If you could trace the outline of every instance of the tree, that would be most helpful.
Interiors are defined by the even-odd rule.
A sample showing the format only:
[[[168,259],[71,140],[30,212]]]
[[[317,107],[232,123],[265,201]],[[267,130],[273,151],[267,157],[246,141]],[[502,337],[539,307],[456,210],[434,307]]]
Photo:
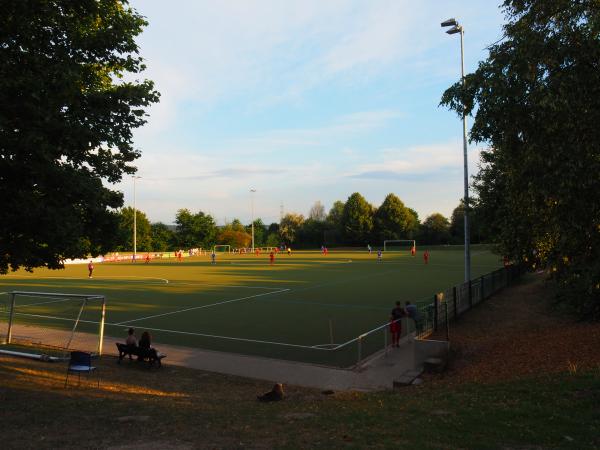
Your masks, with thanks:
[[[407,208],[408,213],[406,233],[407,239],[415,239],[419,233],[420,229],[420,222],[418,214],[415,210],[411,208]]]
[[[114,210],[123,205],[122,193],[110,189],[102,182],[117,183],[124,174],[133,174],[136,168],[130,164],[141,155],[132,145],[132,131],[145,123],[144,109],[159,99],[151,81],[123,81],[144,70],[135,39],[147,22],[122,0],[79,1],[57,0],[3,1],[0,19],[0,209],[2,213],[0,224],[0,274],[21,267],[28,269],[45,265],[52,269],[63,268],[62,260],[109,252],[113,247],[120,217]]]
[[[380,241],[391,239],[407,239],[408,231],[408,226],[411,222],[411,214],[400,199],[392,193],[389,193],[375,213],[374,222],[375,233]]]
[[[176,240],[179,247],[187,249],[199,247],[202,248],[211,248],[214,244],[216,240],[217,229],[214,219],[210,215],[200,212],[193,214],[188,209],[181,209],[177,211],[176,220]]]
[[[300,214],[288,213],[282,219],[280,224],[279,231],[281,237],[287,244],[291,244],[295,243],[297,235],[304,221],[304,217]]]
[[[319,247],[325,243],[325,233],[327,226],[325,222],[316,220],[309,218],[302,225],[298,233],[297,241],[304,247]]]
[[[441,214],[435,213],[426,218],[422,225],[421,224],[420,240],[424,244],[436,245],[443,244],[448,244],[450,239],[450,233],[449,229],[450,225],[448,219]]]
[[[267,234],[267,228],[260,218],[254,219],[254,239],[255,247],[259,247],[264,246]],[[245,227],[245,231],[251,235],[252,231],[252,224]]]
[[[325,241],[328,243],[336,243],[341,242],[343,233],[342,220],[343,213],[344,207],[344,203],[340,201],[335,201],[327,216],[326,221],[327,229],[325,232]]]
[[[371,237],[371,233],[373,229],[373,208],[364,198],[360,193],[353,193],[345,203],[342,216],[342,226],[346,242],[353,244],[363,244],[369,241]]]
[[[489,47],[489,57],[480,63],[476,72],[467,76],[465,89],[458,82],[444,93],[441,103],[460,113],[474,113],[474,121],[470,136],[471,141],[489,143],[491,148],[482,154],[482,167],[474,183],[477,199],[475,207],[497,242],[499,251],[515,261],[546,268],[558,285],[558,300],[571,306],[583,316],[600,319],[600,177],[596,176],[600,171],[600,41],[598,31],[600,27],[600,3],[592,0],[508,0],[503,3],[507,19],[503,40]]]
[[[133,225],[134,211],[132,207],[124,207],[119,212],[119,226],[116,243],[114,250],[121,251],[132,251],[134,247],[133,242]],[[151,226],[146,214],[141,211],[136,209],[136,249],[139,251],[148,251],[152,250],[152,235]]]
[[[166,224],[159,222],[151,224],[152,243],[151,250],[156,251],[162,252],[175,248],[175,235],[172,229],[169,228]]]
[[[308,218],[314,220],[312,221],[320,222],[324,222],[327,218],[323,204],[319,201],[316,201],[312,207],[311,208],[309,212]]]
[[[238,231],[234,229],[230,228],[225,228],[219,233],[217,241],[220,244],[226,244],[232,247],[237,248],[246,248],[250,246],[251,240],[251,235],[244,231]]]
[[[453,210],[450,221],[450,226],[451,242],[454,244],[464,245],[464,202],[461,200],[460,204]],[[469,213],[469,225],[470,243],[478,243],[485,242],[486,236],[484,229],[479,218],[479,212],[477,208],[472,208],[471,206]]]

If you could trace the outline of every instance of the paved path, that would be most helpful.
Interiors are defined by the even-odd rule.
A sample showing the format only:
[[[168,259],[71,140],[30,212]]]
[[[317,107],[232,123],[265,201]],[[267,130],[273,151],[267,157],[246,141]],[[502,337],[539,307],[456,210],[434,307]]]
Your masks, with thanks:
[[[390,348],[387,354],[381,353],[367,362],[358,370],[339,369],[297,362],[213,351],[156,343],[161,352],[168,355],[164,363],[208,371],[314,388],[338,390],[373,390],[392,389],[393,381],[408,371],[413,371],[415,344],[405,340],[400,348]],[[19,325],[14,325],[13,336],[26,336],[34,342],[47,342],[51,340],[55,342],[67,342],[69,333],[65,331],[38,328]],[[97,336],[78,332],[76,347],[92,349],[97,347]],[[115,343],[124,341],[105,335],[104,342],[104,354],[117,355]]]

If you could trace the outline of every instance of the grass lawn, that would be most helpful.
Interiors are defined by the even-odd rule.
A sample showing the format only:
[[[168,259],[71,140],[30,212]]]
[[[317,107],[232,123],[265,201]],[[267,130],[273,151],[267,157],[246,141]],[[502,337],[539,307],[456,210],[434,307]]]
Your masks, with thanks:
[[[168,366],[160,370],[150,370],[138,363],[117,365],[114,358],[106,357],[99,362],[100,389],[86,380],[77,388],[77,377],[69,379],[73,386],[64,390],[64,365],[0,357],[0,398],[2,402],[0,428],[4,449],[45,448],[209,449],[262,448],[296,449],[300,448],[473,449],[591,449],[600,447],[600,372],[560,373],[490,384],[472,383],[449,387],[442,384],[423,385],[390,392],[371,393],[343,392],[327,395],[311,389],[287,387],[287,398],[280,403],[258,404],[255,396],[270,388],[268,383]]]
[[[407,252],[386,252],[381,263],[374,254],[363,251],[330,251],[328,255],[306,251],[278,255],[273,266],[269,265],[268,256],[219,254],[216,265],[211,264],[208,256],[186,258],[182,263],[175,260],[153,260],[150,264],[125,262],[96,264],[93,279],[88,279],[85,265],[67,266],[64,271],[37,270],[33,273],[20,272],[0,277],[0,293],[16,290],[48,292],[99,294],[107,296],[106,335],[122,336],[128,326],[150,330],[156,342],[341,365],[355,359],[356,347],[348,347],[334,353],[317,347],[333,343],[341,344],[385,323],[395,301],[431,302],[432,294],[461,282],[463,278],[463,250],[432,248],[429,265],[425,265],[421,256],[413,257]],[[72,323],[55,318],[76,318],[78,303],[20,297],[16,322],[68,327]],[[499,268],[498,258],[486,249],[473,250],[472,272],[474,278]],[[99,321],[98,310],[91,307],[84,312],[82,319],[92,322]],[[92,323],[82,323],[79,329],[92,331],[98,326]],[[377,346],[382,345],[383,339],[377,334]],[[7,303],[9,295],[1,295],[0,299]]]

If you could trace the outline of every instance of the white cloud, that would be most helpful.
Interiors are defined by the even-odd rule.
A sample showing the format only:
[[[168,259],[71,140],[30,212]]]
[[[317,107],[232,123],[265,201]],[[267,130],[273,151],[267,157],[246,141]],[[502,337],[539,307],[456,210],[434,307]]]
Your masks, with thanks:
[[[433,174],[445,169],[462,170],[463,164],[463,152],[462,141],[452,141],[440,144],[424,145],[397,149],[385,149],[379,152],[381,162],[363,164],[357,167],[349,176],[359,178],[373,178],[406,175]],[[468,153],[468,161],[470,172],[474,173],[477,169],[481,148],[469,148]]]

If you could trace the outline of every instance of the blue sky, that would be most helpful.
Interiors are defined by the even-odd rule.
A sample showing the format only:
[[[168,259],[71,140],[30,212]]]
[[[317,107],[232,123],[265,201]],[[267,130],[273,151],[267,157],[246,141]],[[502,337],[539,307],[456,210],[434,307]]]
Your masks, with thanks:
[[[465,68],[470,73],[487,54],[486,47],[501,38],[502,13],[495,0],[350,1],[326,0],[196,1],[131,0],[131,5],[150,21],[137,43],[148,67],[143,77],[154,80],[162,101],[149,109],[149,123],[135,132],[135,145],[144,155],[136,162],[141,179],[137,181],[136,206],[153,221],[172,223],[179,208],[208,212],[221,224],[236,218],[249,223],[251,215],[250,188],[254,188],[255,215],[267,223],[279,221],[281,203],[285,211],[306,215],[317,199],[328,211],[335,200],[345,201],[352,192],[359,192],[377,207],[391,191],[419,213],[422,220],[434,211],[449,216],[463,194],[462,125],[456,114],[438,106],[442,92],[460,77],[460,38],[444,34],[439,22],[455,16],[465,28]],[[125,193],[125,205],[133,204],[133,183],[129,177],[116,187]],[[479,146],[469,145],[470,173],[477,171]]]

